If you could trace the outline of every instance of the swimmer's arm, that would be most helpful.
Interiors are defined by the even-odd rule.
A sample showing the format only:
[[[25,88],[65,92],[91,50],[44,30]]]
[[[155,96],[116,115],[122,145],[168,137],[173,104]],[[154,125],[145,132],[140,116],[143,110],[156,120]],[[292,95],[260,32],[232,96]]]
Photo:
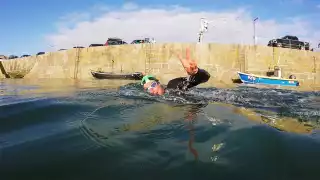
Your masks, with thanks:
[[[189,75],[195,75],[198,71],[197,63],[193,60],[191,58],[190,54],[190,50],[188,47],[186,50],[186,58],[183,58],[181,54],[178,54],[178,57],[182,65],[186,71]]]

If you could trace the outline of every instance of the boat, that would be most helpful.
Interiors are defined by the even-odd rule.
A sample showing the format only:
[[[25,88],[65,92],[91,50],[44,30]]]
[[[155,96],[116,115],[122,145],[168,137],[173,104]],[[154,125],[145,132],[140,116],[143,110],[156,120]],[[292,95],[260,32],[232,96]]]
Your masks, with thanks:
[[[299,81],[298,81],[294,79],[288,79],[276,77],[262,76],[261,75],[249,74],[241,72],[237,72],[241,81],[244,83],[249,84],[258,84],[273,85],[290,86],[299,86]]]
[[[143,74],[141,72],[127,73],[117,73],[109,72],[95,71],[91,71],[92,76],[97,79],[113,79],[130,80],[141,80],[143,78]]]

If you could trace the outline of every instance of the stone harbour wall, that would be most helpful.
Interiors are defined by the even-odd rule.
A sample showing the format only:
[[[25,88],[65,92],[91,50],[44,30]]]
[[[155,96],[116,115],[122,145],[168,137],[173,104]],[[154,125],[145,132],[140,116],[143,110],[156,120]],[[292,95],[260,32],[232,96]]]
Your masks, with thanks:
[[[44,55],[2,61],[2,64],[7,74],[13,77],[22,77],[26,79],[49,78],[78,79],[82,80],[93,79],[90,70],[99,70],[122,73],[143,72],[154,74],[164,83],[177,76],[185,76],[186,74],[175,54],[182,51],[185,55],[185,49],[189,46],[193,58],[198,62],[198,66],[207,70],[211,75],[210,81],[204,85],[210,86],[217,83],[232,84],[232,79],[237,79],[237,71],[266,75],[267,71],[277,66],[281,68],[283,78],[287,78],[292,74],[296,76],[301,82],[301,86],[316,87],[320,87],[320,52],[315,52],[264,46],[232,45],[224,44],[168,43],[163,44],[144,44],[92,47],[54,52],[47,53]],[[0,77],[5,78],[2,74]]]

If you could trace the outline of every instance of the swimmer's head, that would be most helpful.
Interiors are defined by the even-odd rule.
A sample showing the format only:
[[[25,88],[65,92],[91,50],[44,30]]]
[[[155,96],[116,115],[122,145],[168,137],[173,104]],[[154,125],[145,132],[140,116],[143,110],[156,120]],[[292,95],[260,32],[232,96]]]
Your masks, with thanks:
[[[164,93],[164,89],[163,87],[158,80],[154,77],[150,75],[146,75],[148,76],[144,76],[141,82],[141,85],[143,85],[143,88],[149,93],[153,95],[163,95]]]
[[[160,84],[157,85],[148,92],[154,95],[163,95],[164,93],[164,89],[162,85]]]

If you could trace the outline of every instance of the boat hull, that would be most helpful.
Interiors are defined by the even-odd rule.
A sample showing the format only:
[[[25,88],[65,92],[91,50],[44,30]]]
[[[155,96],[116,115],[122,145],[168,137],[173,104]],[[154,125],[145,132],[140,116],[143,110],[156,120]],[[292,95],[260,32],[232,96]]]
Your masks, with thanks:
[[[238,73],[240,79],[243,83],[252,84],[258,84],[273,85],[290,86],[299,86],[299,82],[297,80],[291,79],[274,78],[274,77],[261,76],[252,74],[248,74],[239,72]]]
[[[128,80],[141,80],[143,77],[142,73],[138,72],[130,74],[131,73],[125,74],[119,74],[108,72],[103,72],[91,71],[92,76],[97,79],[111,79]]]

